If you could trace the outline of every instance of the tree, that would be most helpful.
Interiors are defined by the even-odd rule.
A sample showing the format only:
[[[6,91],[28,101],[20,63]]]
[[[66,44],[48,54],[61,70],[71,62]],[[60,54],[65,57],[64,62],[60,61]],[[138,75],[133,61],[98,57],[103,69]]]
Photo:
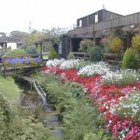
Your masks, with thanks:
[[[52,45],[57,44],[58,44],[62,35],[66,33],[66,30],[58,27],[59,28],[52,28],[51,30],[45,29],[43,29],[44,34],[45,32],[46,38],[46,39],[51,40],[51,42],[54,44]]]
[[[26,46],[33,46],[37,41],[41,41],[46,38],[46,37],[45,33],[38,31],[35,30],[29,34],[28,35],[26,38],[25,42],[26,44]]]
[[[9,34],[10,37],[15,39],[19,41],[25,41],[25,39],[28,35],[28,33],[20,31],[14,31],[10,32],[10,36]]]

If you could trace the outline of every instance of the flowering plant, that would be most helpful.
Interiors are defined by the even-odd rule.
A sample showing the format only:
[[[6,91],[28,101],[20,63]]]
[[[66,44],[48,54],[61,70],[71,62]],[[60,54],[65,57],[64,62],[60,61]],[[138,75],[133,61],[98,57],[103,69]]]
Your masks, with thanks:
[[[60,69],[65,70],[72,69],[76,69],[80,62],[80,60],[78,59],[74,60],[76,59],[69,59],[71,60],[67,60],[60,64]]]
[[[79,51],[86,52],[88,52],[89,48],[93,47],[95,45],[94,41],[93,41],[89,39],[84,39],[86,40],[82,40],[80,43],[80,46]]]
[[[4,58],[3,64],[5,67],[10,66],[21,66],[19,67],[26,65],[33,65],[34,66],[39,64],[43,61],[39,58],[32,58],[26,57],[28,58],[11,58],[7,59],[9,58],[5,59]]]
[[[128,70],[115,71],[117,72],[108,71],[105,75],[101,76],[103,77],[103,81],[102,84],[106,85],[113,84],[121,86],[126,85],[128,84],[133,85],[139,80],[139,76],[138,73],[134,70],[126,69]]]
[[[78,75],[83,76],[87,76],[87,77],[95,75],[102,75],[106,73],[108,70],[109,72],[109,67],[107,63],[103,62],[98,62],[100,63],[96,63],[94,64],[88,65],[82,68],[78,71]]]
[[[133,92],[124,98],[121,99],[118,105],[115,106],[115,110],[114,112],[118,114],[120,117],[125,118],[132,118],[134,120],[138,122],[140,122],[140,116],[139,118],[140,110],[140,92],[135,92],[137,91]]]
[[[49,60],[46,62],[46,66],[49,67],[57,67],[58,66],[66,60],[64,59],[52,59],[54,60]]]
[[[105,128],[109,129],[112,133],[112,137],[121,140],[133,140],[138,140],[140,137],[140,121],[139,117],[140,111],[140,95],[139,97],[140,86],[139,75],[134,71],[130,70],[114,72],[111,72],[108,65],[104,62],[100,62],[100,63],[91,64],[82,68],[78,71],[75,69],[69,69],[70,65],[68,69],[60,69],[59,67],[47,67],[43,69],[54,73],[62,80],[79,83],[80,84],[85,88],[92,100],[93,99],[98,105],[98,110],[103,119],[105,123]],[[76,84],[72,85],[72,89],[73,93],[77,96],[81,88],[77,87],[77,84],[75,85]],[[73,67],[71,68],[76,68],[79,64],[79,63]],[[103,84],[103,80],[107,82],[107,84]],[[70,63],[68,62],[67,62],[67,66]],[[131,82],[132,81],[135,83],[131,84]],[[134,78],[134,81],[130,79]],[[119,85],[124,85],[122,86],[117,86]],[[74,90],[73,88],[74,85]]]

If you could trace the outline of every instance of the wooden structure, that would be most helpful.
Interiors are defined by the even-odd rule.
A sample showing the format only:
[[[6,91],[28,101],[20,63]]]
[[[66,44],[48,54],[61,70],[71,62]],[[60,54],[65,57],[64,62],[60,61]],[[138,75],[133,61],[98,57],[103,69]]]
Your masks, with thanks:
[[[124,16],[116,16],[116,18],[105,19],[96,23],[89,24],[89,26],[82,26],[80,29],[79,27],[73,30],[69,31],[68,35],[71,37],[84,37],[82,38],[86,37],[89,38],[87,37],[93,38],[93,37],[95,33],[96,32],[100,31],[104,32],[106,30],[112,29],[120,27],[123,28],[121,27],[131,26],[133,27],[139,24],[140,24],[140,11],[139,13],[135,13],[130,15]]]
[[[51,39],[42,39],[36,42],[35,43],[36,49],[40,51],[38,52],[40,55],[42,59],[44,59],[43,56],[48,54],[48,44],[46,43],[52,43],[53,45],[53,47],[58,54],[58,44],[53,42],[53,40]]]
[[[5,76],[8,74],[13,74],[13,72],[16,76],[17,74],[18,76],[19,72],[24,71],[28,71],[30,69],[34,69],[35,67],[38,68],[39,67],[36,63],[36,65],[25,64],[21,66],[20,65],[20,64],[15,65],[17,64],[15,64],[11,65],[13,64],[9,65],[4,65],[6,64],[6,60],[8,59],[12,59],[13,58],[14,60],[15,57],[3,57],[2,59],[2,63],[0,63],[0,73]],[[17,56],[17,58],[21,59],[26,58],[24,59],[28,58],[32,59],[39,58],[39,57],[38,53],[37,55],[32,55],[26,54],[28,55],[23,55],[25,56],[21,55]]]
[[[89,60],[89,57],[87,53],[85,52],[73,52],[74,55],[76,59],[82,59]]]
[[[65,48],[65,51],[63,51],[63,56],[66,58],[69,52],[77,52],[80,46],[80,41],[83,39],[90,39],[94,40],[97,45],[98,45],[102,37],[106,35],[111,30],[121,30],[125,32],[125,37],[123,38],[126,38],[125,43],[126,44],[125,49],[129,46],[130,46],[131,34],[128,33],[133,30],[135,32],[140,32],[140,30],[138,29],[140,22],[140,12],[129,15],[124,16],[116,13],[114,13],[104,9],[102,9],[90,15],[77,19],[77,27],[67,33],[67,37],[62,38],[63,46],[61,47]],[[69,51],[66,51],[67,50]],[[67,55],[64,55],[65,54]]]

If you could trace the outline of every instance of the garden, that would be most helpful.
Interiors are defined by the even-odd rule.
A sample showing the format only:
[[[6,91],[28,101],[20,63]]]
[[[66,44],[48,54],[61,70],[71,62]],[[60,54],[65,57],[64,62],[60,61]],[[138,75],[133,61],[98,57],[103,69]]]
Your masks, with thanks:
[[[8,51],[5,52],[2,58],[2,65],[5,69],[12,68],[15,70],[21,70],[20,74],[18,71],[9,76],[0,76],[0,130],[0,139],[5,140],[25,140],[29,139],[34,140],[140,140],[140,70],[139,72],[140,64],[140,44],[139,46],[140,39],[140,35],[135,35],[132,39],[131,47],[122,53],[123,46],[122,39],[114,34],[113,35],[105,37],[101,39],[100,46],[96,46],[94,41],[87,39],[81,41],[79,51],[89,54],[89,60],[80,59],[76,59],[71,51],[66,59],[58,58],[58,55],[53,46],[54,45],[48,47],[48,59],[44,64],[35,47],[22,48]],[[42,108],[41,102],[39,97],[36,93],[36,89],[31,85],[34,80],[38,82],[38,87],[42,87],[42,92],[46,94],[46,109]],[[119,68],[109,64],[113,59],[118,62]],[[33,67],[33,70],[28,75],[27,71],[22,71],[26,67]],[[22,76],[26,79],[31,79],[31,82],[23,81]],[[109,59],[110,61],[105,61]]]
[[[93,119],[86,123],[91,123],[95,119],[98,125],[92,124],[96,129],[95,131],[92,127],[89,133],[84,131],[80,134],[83,140],[85,133],[85,137],[90,137],[91,139],[95,139],[95,135],[99,140],[103,134],[111,139],[135,140],[140,139],[140,132],[139,113],[140,103],[139,105],[140,97],[140,76],[137,71],[128,69],[114,72],[110,70],[110,66],[107,63],[103,62],[90,63],[83,60],[76,60],[72,59],[68,60],[63,60],[53,59],[55,60],[50,60],[46,63],[46,67],[42,67],[41,69],[45,75],[51,75],[63,83],[75,84],[76,83],[75,87],[77,86],[76,90],[72,91],[72,95],[80,100],[82,100],[83,97],[88,95],[92,101],[93,107],[96,110]],[[75,130],[77,126],[71,126],[73,122],[69,122],[75,117],[73,115],[71,119],[70,117],[68,122],[67,117],[67,121],[65,125],[70,125],[71,129],[75,131],[75,136],[78,132]],[[80,119],[84,119],[85,123],[92,113],[90,113],[84,118],[77,114]],[[65,102],[65,107],[70,109],[73,104],[69,104],[69,102]],[[79,88],[79,84],[84,88],[83,91],[75,91]],[[56,96],[59,92],[59,88],[57,92],[56,90],[56,95],[49,95],[52,96]],[[83,113],[87,110],[82,107]],[[64,93],[63,97],[64,96],[71,96]],[[80,136],[78,137],[73,139],[80,139]],[[99,130],[104,132],[100,133],[99,134]],[[65,122],[65,114],[64,116],[64,120]],[[81,120],[76,120],[77,122]],[[59,104],[63,104],[63,102]],[[99,119],[97,122],[97,118]],[[101,120],[103,121],[101,124]],[[57,98],[59,97],[54,97]],[[96,115],[96,120],[95,118]],[[67,116],[67,112],[66,115]]]

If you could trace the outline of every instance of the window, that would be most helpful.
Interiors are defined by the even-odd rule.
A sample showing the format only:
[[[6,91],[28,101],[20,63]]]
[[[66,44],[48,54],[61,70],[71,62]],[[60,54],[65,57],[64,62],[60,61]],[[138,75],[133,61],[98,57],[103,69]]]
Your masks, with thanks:
[[[79,23],[79,27],[82,27],[82,20],[80,20]]]
[[[96,14],[95,17],[95,23],[99,22],[98,21],[98,14]]]
[[[62,54],[62,40],[59,45],[58,50],[59,54]]]

